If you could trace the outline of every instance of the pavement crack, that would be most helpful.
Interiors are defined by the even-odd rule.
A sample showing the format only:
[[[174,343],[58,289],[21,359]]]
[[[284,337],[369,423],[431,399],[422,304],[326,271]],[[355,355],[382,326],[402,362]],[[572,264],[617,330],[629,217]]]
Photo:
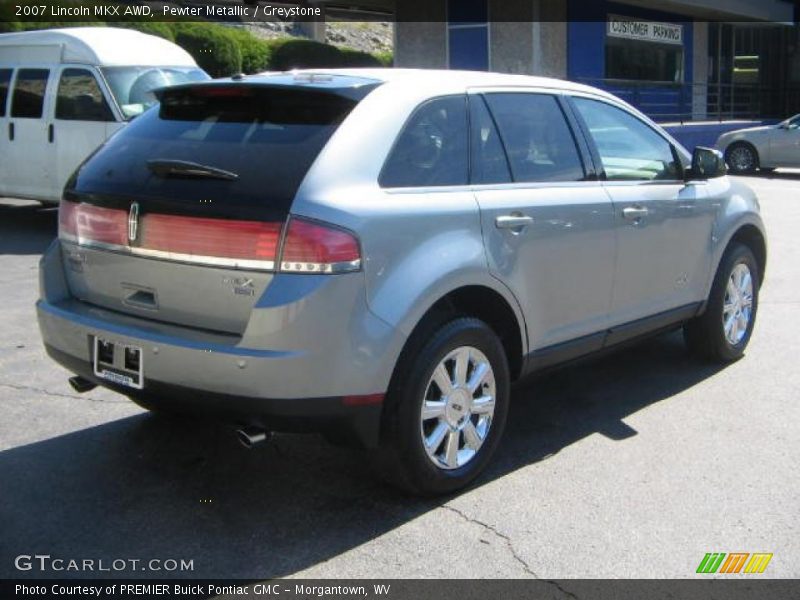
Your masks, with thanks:
[[[70,394],[55,392],[42,388],[9,383],[5,382],[0,382],[0,387],[3,387],[20,391],[39,393],[52,397],[74,399],[92,402],[111,404],[127,403],[127,400],[107,400],[98,398],[94,398],[90,396],[82,396],[74,394]]]
[[[498,538],[502,539],[512,556],[520,565],[526,573],[535,578],[540,579],[537,575],[523,558],[519,554],[513,544],[513,542],[509,536],[499,531],[493,526],[478,519],[471,517],[462,511],[454,507],[443,503],[442,508],[450,511],[459,516],[464,520],[470,523],[475,524],[494,534]],[[556,583],[556,587],[560,588]]]
[[[565,596],[571,598],[575,600],[579,600],[577,595],[563,588],[560,583],[554,580],[541,580],[544,582],[555,587],[555,588]]]

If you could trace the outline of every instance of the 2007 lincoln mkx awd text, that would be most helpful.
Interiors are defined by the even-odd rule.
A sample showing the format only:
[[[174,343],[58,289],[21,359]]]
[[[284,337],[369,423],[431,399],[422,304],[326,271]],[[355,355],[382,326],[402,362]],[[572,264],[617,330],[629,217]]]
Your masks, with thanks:
[[[443,493],[463,487],[483,470],[499,443],[508,411],[510,382],[527,374],[660,331],[683,327],[688,348],[708,360],[731,361],[742,356],[753,329],[766,262],[765,234],[756,197],[748,188],[728,178],[720,153],[698,147],[692,156],[650,120],[612,95],[583,85],[532,77],[451,71],[333,70],[284,73],[182,85],[158,91],[160,102],[103,145],[67,183],[59,215],[59,236],[42,259],[38,319],[48,354],[75,374],[72,385],[83,391],[99,383],[127,395],[147,409],[209,413],[242,424],[241,437],[250,444],[272,430],[324,432],[331,437],[353,439],[368,448],[382,476],[416,493]]]

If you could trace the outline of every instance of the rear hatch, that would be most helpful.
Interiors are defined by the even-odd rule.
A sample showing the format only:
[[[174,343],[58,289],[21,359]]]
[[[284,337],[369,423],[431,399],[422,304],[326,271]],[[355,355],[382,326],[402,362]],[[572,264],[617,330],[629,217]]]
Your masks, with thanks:
[[[68,183],[60,211],[59,235],[63,243],[65,269],[72,295],[88,303],[155,320],[230,333],[243,333],[253,306],[272,278],[281,239],[296,191],[318,154],[353,107],[376,85],[374,81],[348,78],[340,84],[330,76],[317,86],[314,78],[281,86],[274,83],[215,82],[170,88],[160,92],[160,105],[140,116],[97,151]]]

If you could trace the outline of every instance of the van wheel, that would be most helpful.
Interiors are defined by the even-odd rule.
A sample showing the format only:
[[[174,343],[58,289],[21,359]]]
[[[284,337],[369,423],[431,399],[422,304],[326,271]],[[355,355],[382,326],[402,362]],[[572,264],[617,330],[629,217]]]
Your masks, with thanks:
[[[690,350],[699,357],[716,362],[731,362],[742,357],[752,334],[758,307],[758,297],[760,281],[757,262],[751,250],[746,246],[737,243],[730,246],[723,257],[714,280],[705,313],[688,322],[684,327],[684,338]]]
[[[508,410],[510,377],[508,363],[501,341],[489,326],[476,318],[458,318],[441,326],[425,339],[411,341],[410,352],[404,352],[388,394],[380,449],[377,465],[380,475],[392,483],[412,493],[428,495],[443,494],[463,488],[483,471],[496,449],[503,432]]]

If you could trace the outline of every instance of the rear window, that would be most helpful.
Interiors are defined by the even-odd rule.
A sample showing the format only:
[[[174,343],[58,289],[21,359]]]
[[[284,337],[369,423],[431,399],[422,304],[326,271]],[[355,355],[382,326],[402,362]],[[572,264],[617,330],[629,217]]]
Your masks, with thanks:
[[[113,137],[81,170],[75,183],[75,192],[151,199],[184,212],[229,216],[268,216],[287,212],[299,186],[316,157],[358,100],[329,91],[283,87],[228,85],[171,89],[163,94],[160,105],[146,112]],[[153,172],[153,161],[183,161],[235,174],[234,178],[195,177]],[[176,212],[163,205],[162,210]]]

